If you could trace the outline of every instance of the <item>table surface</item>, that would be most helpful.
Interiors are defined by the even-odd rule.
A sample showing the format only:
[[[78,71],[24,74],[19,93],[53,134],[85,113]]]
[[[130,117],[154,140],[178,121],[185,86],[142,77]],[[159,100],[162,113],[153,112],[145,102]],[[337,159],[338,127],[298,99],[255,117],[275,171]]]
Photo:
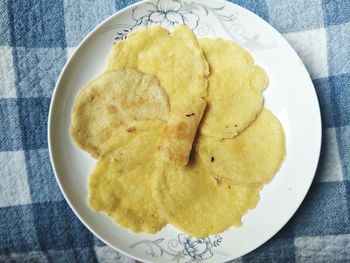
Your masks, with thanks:
[[[130,0],[48,0],[42,1],[0,0],[0,208],[0,262],[133,262],[135,261],[109,248],[90,233],[75,216],[60,193],[50,163],[47,145],[47,122],[49,106],[56,80],[67,59],[85,35],[100,22],[118,10],[134,2]],[[252,262],[350,262],[350,91],[350,0],[234,0],[233,2],[249,9],[270,23],[289,41],[303,60],[313,80],[320,103],[323,125],[323,137],[321,157],[316,176],[308,195],[296,214],[278,234],[261,247],[236,261]]]

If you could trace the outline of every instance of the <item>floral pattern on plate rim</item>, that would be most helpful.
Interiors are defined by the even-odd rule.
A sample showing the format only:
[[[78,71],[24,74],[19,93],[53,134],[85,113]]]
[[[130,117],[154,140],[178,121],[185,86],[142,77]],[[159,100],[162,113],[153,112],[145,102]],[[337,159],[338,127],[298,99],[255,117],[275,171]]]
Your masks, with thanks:
[[[179,262],[183,260],[188,260],[185,262],[202,262],[216,255],[228,256],[228,254],[222,251],[216,250],[217,247],[219,247],[222,241],[222,236],[219,235],[211,236],[205,238],[197,239],[181,233],[180,235],[179,233],[177,239],[171,239],[166,243],[165,239],[161,238],[156,240],[144,240],[133,243],[129,248],[134,248],[142,245],[148,248],[145,252],[145,254],[153,258],[161,257],[165,255],[172,257],[172,261]]]
[[[239,44],[251,50],[258,49],[270,49],[276,47],[276,43],[262,43],[259,33],[249,37],[247,31],[243,24],[238,21],[239,13],[237,12],[232,13],[226,11],[225,5],[215,7],[196,1],[170,0],[158,0],[156,4],[147,2],[141,7],[135,7],[132,11],[131,18],[133,22],[129,24],[118,24],[103,28],[107,31],[117,29],[115,40],[118,41],[126,39],[128,34],[135,29],[146,27],[150,27],[156,25],[160,25],[170,30],[175,26],[179,24],[184,24],[190,27],[194,32],[200,36],[204,36],[210,33],[214,33],[215,30],[211,24],[203,20],[204,17],[213,16],[218,22],[227,35]]]

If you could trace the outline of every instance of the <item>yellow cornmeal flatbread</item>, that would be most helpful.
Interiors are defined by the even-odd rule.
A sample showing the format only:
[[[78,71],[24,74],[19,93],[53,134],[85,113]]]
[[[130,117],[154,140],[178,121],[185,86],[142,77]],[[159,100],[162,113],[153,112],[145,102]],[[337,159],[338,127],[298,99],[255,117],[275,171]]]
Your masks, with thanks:
[[[214,138],[202,135],[198,137],[194,159],[187,167],[178,167],[165,164],[160,164],[152,183],[152,192],[161,212],[168,222],[189,234],[198,237],[204,237],[208,235],[221,232],[232,226],[240,226],[242,216],[250,209],[254,208],[258,201],[258,193],[262,185],[270,181],[279,169],[285,155],[285,139],[282,127],[278,120],[269,110],[263,109],[255,121],[239,135],[233,138],[219,141]]]
[[[162,152],[165,161],[175,165],[179,165],[183,166],[187,164],[199,123],[202,117],[206,104],[203,99],[196,97],[190,97],[190,100],[186,101],[182,101],[176,105],[167,124],[159,146],[160,152]]]
[[[200,102],[190,106],[191,101],[198,99],[207,95],[207,82],[206,77],[209,73],[208,65],[206,60],[194,34],[191,29],[183,25],[176,27],[171,35],[166,29],[159,26],[139,30],[129,34],[127,39],[116,44],[113,49],[108,61],[108,69],[116,69],[133,68],[141,72],[155,76],[168,95],[171,108],[171,114],[176,115],[172,118],[179,120],[178,111],[193,111],[198,113],[198,116],[202,116],[205,108]],[[181,142],[183,147],[179,147],[179,143],[175,142],[174,138],[165,136],[162,142],[168,150],[162,151],[169,162],[178,165],[184,165],[189,161],[172,157],[188,156],[192,147],[193,140],[186,140]],[[197,130],[199,122],[196,122],[197,126],[193,125],[188,126],[192,129],[188,134],[195,134]],[[174,122],[169,122],[169,126],[166,130],[172,130],[177,127],[173,126]],[[181,105],[181,109],[177,109],[178,105]],[[195,105],[198,109],[193,109]],[[183,116],[184,121],[187,116]]]
[[[74,106],[71,129],[74,140],[81,148],[99,159],[92,172],[89,183],[89,204],[93,209],[106,213],[118,224],[135,232],[155,233],[170,223],[188,234],[198,238],[222,232],[232,226],[239,227],[243,216],[258,203],[260,190],[264,184],[270,181],[278,170],[285,156],[285,138],[281,125],[271,112],[262,108],[263,99],[261,94],[268,82],[265,72],[255,64],[248,52],[231,41],[219,39],[203,39],[198,43],[192,31],[184,26],[178,26],[172,34],[160,27],[140,30],[130,34],[127,40],[116,43],[108,60],[107,72],[84,88],[79,94]],[[207,88],[208,65],[203,50],[210,65],[209,94]],[[196,135],[195,150],[191,152],[193,141]],[[202,121],[202,125],[197,135],[198,124]],[[116,77],[110,74],[121,74]]]
[[[198,238],[207,237],[208,235],[222,232],[231,226],[241,227],[241,218],[248,210],[255,207],[259,199],[258,193],[260,189],[260,185],[250,186],[233,185],[224,181],[217,181],[201,162],[194,162],[185,167],[177,167],[165,164],[157,170],[152,182],[152,191],[154,198],[159,206],[159,210],[167,220],[171,224],[190,235]]]
[[[86,151],[96,158],[103,154],[106,143],[121,129],[125,129],[130,121],[137,120],[158,119],[163,120],[167,120],[170,111],[169,106],[168,97],[155,78],[130,69],[124,70],[117,70],[105,72],[84,87],[78,94],[74,104],[70,132],[73,139],[80,148]]]
[[[202,134],[212,136],[219,140],[223,138],[232,138],[247,127],[256,117],[262,108],[263,102],[262,92],[268,84],[268,79],[264,71],[261,67],[255,65],[252,57],[247,51],[232,41],[217,38],[215,39],[204,38],[199,40],[200,45],[210,66],[210,74],[208,78],[209,82],[206,113],[203,117],[201,131]]]
[[[143,29],[130,33],[126,40],[118,42],[113,48],[108,60],[108,69],[118,69],[133,68],[141,72],[155,76],[159,80],[161,85],[165,90],[172,105],[176,100],[183,100],[190,95],[192,96],[203,97],[207,95],[207,81],[205,77],[209,74],[209,70],[207,62],[192,30],[185,26],[181,25],[176,27],[171,36],[166,29],[159,26]]]
[[[267,109],[263,109],[254,122],[239,135],[231,139],[226,139],[219,141],[212,137],[200,136],[197,145],[197,153],[203,162],[207,164],[208,168],[213,175],[223,179],[228,179],[235,184],[265,184],[270,182],[279,169],[284,159],[286,152],[285,137],[283,129],[278,119]]]
[[[105,212],[119,224],[135,232],[139,232],[154,233],[160,230],[166,223],[165,219],[159,215],[157,206],[151,195],[151,177],[154,171],[154,155],[156,151],[158,141],[165,127],[165,123],[160,121],[140,121],[131,125],[129,130],[120,133],[118,138],[114,139],[113,146],[97,163],[91,174],[89,185],[89,203],[92,208],[96,210]]]

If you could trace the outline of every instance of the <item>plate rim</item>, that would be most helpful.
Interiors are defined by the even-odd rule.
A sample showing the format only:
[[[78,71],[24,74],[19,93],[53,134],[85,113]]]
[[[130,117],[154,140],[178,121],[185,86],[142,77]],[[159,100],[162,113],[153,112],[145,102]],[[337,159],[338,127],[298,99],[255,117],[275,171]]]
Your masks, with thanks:
[[[52,122],[53,108],[56,103],[58,89],[66,70],[76,56],[77,52],[94,33],[114,18],[129,11],[130,9],[152,2],[152,0],[142,0],[127,6],[117,11],[96,25],[81,41],[74,51],[72,55],[68,58],[57,79],[51,98],[48,116],[47,127],[47,139],[50,161],[55,177],[56,181],[65,200],[75,215],[84,226],[94,235],[105,244],[111,248],[131,258],[144,262],[152,262],[147,259],[138,257],[134,253],[133,255],[117,247],[104,239],[82,218],[73,205],[62,185],[61,180],[58,174],[53,156],[52,142],[53,140],[51,128],[53,124]],[[283,35],[269,23],[256,14],[242,6],[225,0],[215,0],[215,2],[219,2],[225,5],[233,5],[237,8],[241,9],[258,19],[260,23],[263,23],[280,36],[290,49],[301,61],[307,75],[309,81],[313,88],[312,93],[316,104],[314,105],[317,112],[318,134],[316,135],[318,138],[316,147],[317,153],[315,156],[315,161],[311,170],[313,175],[310,178],[304,194],[299,203],[286,221],[282,223],[280,227],[257,245],[249,249],[239,257],[244,256],[260,247],[277,234],[295,215],[300,208],[310,190],[311,186],[316,174],[320,159],[323,132],[322,127],[322,121],[320,103],[311,77],[302,60],[295,50],[289,43]],[[229,259],[221,262],[228,262],[237,258],[236,256]]]

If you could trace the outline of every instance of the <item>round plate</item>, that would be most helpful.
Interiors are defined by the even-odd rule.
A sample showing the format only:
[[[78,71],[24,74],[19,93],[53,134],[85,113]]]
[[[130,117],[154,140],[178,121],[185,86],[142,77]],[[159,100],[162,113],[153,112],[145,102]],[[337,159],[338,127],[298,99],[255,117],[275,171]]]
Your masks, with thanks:
[[[57,82],[50,109],[48,133],[51,160],[58,183],[67,201],[81,221],[97,236],[109,246],[137,259],[148,262],[162,262],[166,261],[187,262],[192,260],[212,262],[228,261],[241,256],[260,246],[278,232],[292,216],[300,205],[312,182],[319,158],[321,139],[321,123],[319,107],[313,84],[301,60],[281,35],[266,22],[246,9],[231,3],[219,0],[206,1],[194,0],[185,1],[181,0],[155,0],[138,2],[115,14],[102,23],[86,37],[66,64]],[[264,94],[266,107],[272,110],[282,123],[286,134],[287,146],[287,156],[280,170],[271,183],[265,186],[261,193],[261,199],[256,208],[244,216],[242,228],[231,228],[226,232],[200,240],[186,236],[170,225],[154,235],[144,234],[134,234],[112,222],[106,215],[92,211],[87,205],[88,186],[88,176],[95,161],[74,145],[69,135],[70,116],[74,99],[79,89],[103,71],[106,65],[106,60],[114,42],[125,38],[130,31],[142,27],[147,27],[158,24],[171,29],[178,22],[184,23],[193,29],[197,36],[221,37],[234,40],[250,51],[256,62],[265,69],[271,82]]]

